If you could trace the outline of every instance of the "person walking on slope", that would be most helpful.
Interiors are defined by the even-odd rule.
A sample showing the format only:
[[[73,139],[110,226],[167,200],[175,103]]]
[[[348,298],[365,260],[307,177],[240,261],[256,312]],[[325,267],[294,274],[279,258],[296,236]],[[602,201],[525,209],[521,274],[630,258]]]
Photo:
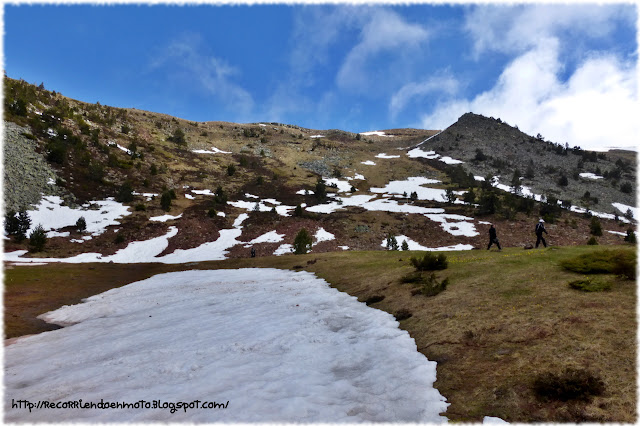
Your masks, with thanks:
[[[541,241],[546,249],[547,245],[547,244],[545,240],[542,235],[544,233],[548,234],[544,226],[544,220],[542,219],[541,218],[535,228],[535,232],[537,237],[537,239],[535,247],[538,248],[538,247]]]
[[[491,226],[489,230],[489,242],[487,250],[489,250],[491,246],[495,243],[500,251],[501,247],[498,239],[497,236],[496,230],[493,224],[491,224]]]

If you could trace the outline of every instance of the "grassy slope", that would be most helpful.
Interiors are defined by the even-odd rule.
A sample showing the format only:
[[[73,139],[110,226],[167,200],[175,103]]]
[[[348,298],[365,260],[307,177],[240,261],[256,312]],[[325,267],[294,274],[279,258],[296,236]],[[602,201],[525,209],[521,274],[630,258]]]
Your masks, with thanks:
[[[409,252],[338,252],[292,256],[240,259],[184,265],[56,265],[12,268],[5,271],[5,328],[7,337],[43,331],[47,328],[32,317],[65,304],[77,303],[84,297],[159,273],[183,269],[208,269],[250,267],[303,268],[327,280],[331,285],[364,301],[375,294],[385,296],[384,300],[371,306],[392,313],[407,308],[414,316],[400,322],[416,341],[419,351],[438,363],[438,379],[435,385],[451,404],[446,416],[453,421],[480,421],[484,415],[498,416],[509,421],[585,421],[635,422],[636,418],[635,368],[636,350],[636,291],[634,282],[616,280],[611,292],[583,293],[568,288],[567,282],[580,276],[564,270],[557,265],[563,259],[603,247],[582,246],[530,251],[508,248],[501,252],[474,251],[449,253],[450,268],[438,273],[439,278],[449,277],[450,284],[446,291],[434,297],[411,296],[412,285],[399,283],[400,277],[411,271]],[[590,403],[566,403],[540,402],[532,395],[531,382],[542,372],[561,372],[566,367],[584,368],[602,377],[607,392]]]

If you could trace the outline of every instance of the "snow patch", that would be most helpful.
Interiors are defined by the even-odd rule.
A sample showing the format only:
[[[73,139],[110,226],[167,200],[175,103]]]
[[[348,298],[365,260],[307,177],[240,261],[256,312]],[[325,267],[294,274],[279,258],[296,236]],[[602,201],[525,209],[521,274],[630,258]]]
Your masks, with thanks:
[[[160,216],[150,217],[149,220],[152,221],[165,222],[169,220],[173,220],[178,219],[182,217],[182,213],[177,216],[168,215],[168,214]]]
[[[385,153],[381,153],[375,156],[377,158],[387,159],[400,158],[400,155],[388,155]]]
[[[361,164],[368,165],[376,165],[376,163],[370,160],[366,160],[368,161],[361,162]]]
[[[181,409],[172,414],[167,410],[142,409],[104,410],[36,410],[25,415],[25,410],[6,407],[5,420],[9,422],[128,422],[258,422],[299,423],[322,422],[392,422],[445,423],[446,399],[432,386],[436,379],[436,364],[419,353],[415,342],[390,314],[368,307],[353,297],[338,291],[310,273],[265,269],[236,270],[188,271],[162,274],[88,298],[81,304],[63,307],[40,317],[50,322],[76,325],[20,339],[5,349],[5,392],[34,401],[46,394],[49,401],[81,400],[85,402],[154,400],[171,401],[190,401],[205,396],[230,405],[225,410]]]
[[[316,232],[314,236],[315,240],[314,245],[319,243],[321,242],[335,240],[335,235],[331,233],[330,233],[323,228],[319,228]]]
[[[593,173],[580,173],[579,176],[585,178],[596,180],[598,179],[602,179],[605,177],[597,175]]]
[[[367,136],[372,136],[372,135],[384,137],[394,137],[394,135],[388,135],[384,132],[380,131],[371,131],[367,132],[361,132],[360,135]]]
[[[285,234],[278,234],[275,230],[266,233],[246,243],[251,245],[253,244],[264,243],[273,243],[280,242],[282,241]]]
[[[211,149],[212,150],[192,150],[192,152],[200,154],[229,154],[233,153],[231,152],[224,151],[212,146]]]
[[[61,197],[57,196],[45,196],[35,208],[36,209],[27,211],[31,220],[31,226],[27,234],[33,231],[38,224],[41,224],[45,231],[55,230],[68,226],[74,226],[77,221],[80,217],[84,217],[87,225],[86,231],[94,235],[98,235],[104,232],[108,226],[121,224],[117,220],[132,213],[128,211],[129,207],[115,201],[111,198],[101,201],[95,201],[83,205],[79,208],[72,208],[62,205],[63,201]]]
[[[278,256],[292,253],[293,249],[293,245],[291,244],[282,244],[275,250],[273,254],[274,256]]]

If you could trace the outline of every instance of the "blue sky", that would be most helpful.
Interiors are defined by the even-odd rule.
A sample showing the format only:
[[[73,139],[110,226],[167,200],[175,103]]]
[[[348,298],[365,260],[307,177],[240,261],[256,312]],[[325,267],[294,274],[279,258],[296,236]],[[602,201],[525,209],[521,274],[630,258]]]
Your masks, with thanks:
[[[579,5],[543,4],[513,5],[486,4],[428,5],[196,5],[17,5],[4,6],[4,63],[7,76],[35,83],[82,101],[154,111],[194,121],[222,121],[241,122],[274,121],[318,129],[336,128],[357,132],[406,127],[442,129],[454,123],[460,115],[468,111],[498,117],[528,133],[541,133],[547,140],[601,150],[611,147],[635,147],[640,137],[637,72],[637,7],[632,4]]]

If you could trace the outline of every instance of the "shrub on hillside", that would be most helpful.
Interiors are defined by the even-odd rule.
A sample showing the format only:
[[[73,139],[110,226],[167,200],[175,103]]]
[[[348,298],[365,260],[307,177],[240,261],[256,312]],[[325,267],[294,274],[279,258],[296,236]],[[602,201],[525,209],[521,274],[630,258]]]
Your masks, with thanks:
[[[633,228],[629,228],[627,231],[627,235],[624,237],[624,241],[634,244],[636,244],[636,236],[634,231]]]
[[[80,232],[84,232],[85,231],[87,226],[86,224],[86,220],[82,215],[76,222],[75,227],[76,225],[76,229]]]
[[[218,186],[214,195],[214,196],[213,200],[215,204],[220,204],[224,205],[226,204],[228,199],[227,195],[221,186]]]
[[[415,267],[416,271],[425,271],[442,270],[448,268],[448,262],[446,257],[447,256],[441,253],[435,256],[432,252],[428,252],[421,258],[411,257],[410,262]]]
[[[318,180],[315,187],[314,196],[321,202],[325,200],[327,196],[326,189],[326,185],[322,179],[318,179]]]
[[[306,254],[311,248],[313,242],[311,237],[306,229],[302,228],[298,233],[294,239],[293,248],[294,254]]]
[[[396,237],[393,235],[389,234],[387,237],[386,242],[386,246],[388,250],[392,250],[394,251],[398,250],[399,246]]]
[[[595,236],[591,236],[587,242],[587,245],[599,245],[597,239],[596,240]]]
[[[168,191],[164,191],[161,196],[160,204],[162,209],[165,211],[169,211],[171,209],[172,199],[171,195]]]
[[[39,252],[43,250],[46,244],[47,238],[46,233],[43,228],[39,223],[34,230],[33,230],[29,236],[29,251],[34,252]]]
[[[570,271],[582,274],[600,274],[613,273],[624,277],[628,279],[635,279],[636,275],[636,256],[635,251],[627,250],[601,250],[561,261],[559,265]]]
[[[602,227],[600,222],[598,218],[597,217],[593,217],[591,218],[590,229],[590,233],[595,236],[602,236]]]
[[[175,143],[179,145],[186,145],[186,141],[184,132],[179,128],[177,128],[172,135],[167,138],[167,140]]]
[[[409,249],[409,248],[408,244],[406,240],[403,240],[401,247],[402,250],[404,251],[408,251]]]
[[[125,181],[118,191],[116,198],[115,196],[116,201],[124,203],[133,201],[133,189],[132,185],[130,181]]]
[[[539,375],[533,382],[533,391],[539,399],[546,400],[557,400],[565,402],[571,400],[590,401],[593,396],[603,395],[605,388],[604,382],[598,377],[587,370],[581,369],[566,368],[561,374],[556,374],[548,372]]]
[[[418,295],[418,294],[430,297],[438,294],[445,290],[449,283],[449,279],[447,278],[440,282],[438,280],[434,273],[429,274],[425,274],[422,272],[417,271],[404,276],[400,281],[417,285],[417,288],[412,291],[412,295]]]
[[[629,194],[632,193],[633,189],[633,187],[631,183],[629,182],[625,182],[620,185],[620,190],[621,192]]]
[[[607,291],[612,288],[612,281],[596,280],[589,278],[584,278],[582,279],[575,280],[568,283],[569,287],[578,290],[586,292],[592,292]]]
[[[13,236],[16,241],[20,242],[26,238],[26,234],[31,225],[31,220],[28,214],[25,210],[21,210],[17,213],[14,211],[10,211],[6,214],[5,219],[5,231],[9,236]]]

